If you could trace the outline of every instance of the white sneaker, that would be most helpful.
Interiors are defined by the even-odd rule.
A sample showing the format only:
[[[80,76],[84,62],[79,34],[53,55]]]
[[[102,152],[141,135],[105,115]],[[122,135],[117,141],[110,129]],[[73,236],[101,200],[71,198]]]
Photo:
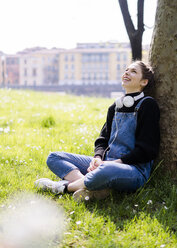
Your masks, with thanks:
[[[34,183],[35,187],[37,187],[39,189],[45,190],[49,190],[54,193],[57,194],[61,194],[59,193],[63,194],[67,184],[68,184],[68,181],[66,180],[57,181],[57,182],[51,180],[47,178],[43,178],[36,180]]]
[[[75,191],[73,195],[74,200],[77,201],[88,201],[93,199],[102,200],[100,199],[105,199],[110,193],[110,189],[98,190],[94,191],[90,191],[86,189],[80,189],[76,191]]]

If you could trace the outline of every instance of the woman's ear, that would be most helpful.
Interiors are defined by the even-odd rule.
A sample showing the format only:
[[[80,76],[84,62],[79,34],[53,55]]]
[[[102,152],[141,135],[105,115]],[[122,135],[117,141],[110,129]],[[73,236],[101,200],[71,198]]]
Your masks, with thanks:
[[[141,86],[144,88],[148,83],[148,79],[145,79],[141,80]]]

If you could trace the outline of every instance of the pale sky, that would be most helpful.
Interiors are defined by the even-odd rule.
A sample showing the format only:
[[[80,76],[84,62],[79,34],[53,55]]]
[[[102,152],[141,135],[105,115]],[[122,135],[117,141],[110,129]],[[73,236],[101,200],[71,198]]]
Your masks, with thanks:
[[[50,48],[54,47],[61,48],[72,48],[76,47],[76,43],[83,42],[104,42],[108,41],[129,42],[119,5],[117,0],[0,0],[0,7],[1,11],[0,16],[0,51],[10,54],[13,54],[23,49],[38,46]],[[145,25],[152,27],[154,23],[157,0],[145,0],[144,13],[144,21]],[[136,10],[137,0],[128,0],[130,12],[133,20],[136,20]],[[143,44],[150,44],[153,29],[146,29],[143,36]]]

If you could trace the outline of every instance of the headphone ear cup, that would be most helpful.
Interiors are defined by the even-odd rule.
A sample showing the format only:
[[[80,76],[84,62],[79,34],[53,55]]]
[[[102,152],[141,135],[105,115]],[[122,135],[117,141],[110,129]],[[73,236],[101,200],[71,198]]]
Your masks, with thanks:
[[[123,99],[123,104],[125,107],[129,107],[133,106],[134,102],[135,102],[133,97],[131,96],[125,96]]]
[[[115,104],[116,102],[116,108],[118,108],[118,109],[123,107],[123,102],[122,98],[117,98]]]

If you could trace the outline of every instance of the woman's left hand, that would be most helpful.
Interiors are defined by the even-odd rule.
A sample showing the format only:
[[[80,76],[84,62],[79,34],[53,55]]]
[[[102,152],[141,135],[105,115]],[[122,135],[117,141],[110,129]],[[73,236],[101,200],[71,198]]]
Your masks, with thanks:
[[[89,172],[94,170],[99,166],[101,166],[99,165],[103,163],[103,162],[100,157],[95,157],[97,158],[93,158],[90,164],[90,165],[87,170]]]

